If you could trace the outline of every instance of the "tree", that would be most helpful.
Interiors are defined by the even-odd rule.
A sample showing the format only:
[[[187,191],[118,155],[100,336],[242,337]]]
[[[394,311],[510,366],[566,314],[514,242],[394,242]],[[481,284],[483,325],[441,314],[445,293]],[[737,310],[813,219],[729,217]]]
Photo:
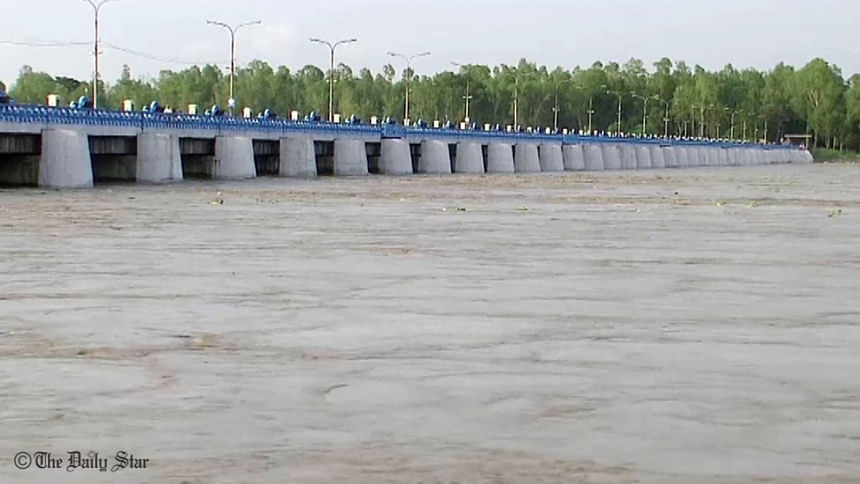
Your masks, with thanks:
[[[847,118],[848,126],[848,137],[849,143],[853,140],[853,145],[860,151],[860,74],[855,74],[850,81],[850,87],[846,93]]]
[[[791,84],[791,103],[795,110],[803,115],[815,136],[814,146],[818,145],[820,137],[824,137],[828,146],[834,147],[839,128],[846,116],[843,100],[845,85],[844,81],[838,68],[819,58],[812,61],[797,73]]]
[[[739,70],[730,64],[715,72],[664,57],[648,69],[641,60],[633,58],[622,64],[597,62],[586,68],[546,67],[522,58],[516,65],[465,65],[456,70],[421,76],[406,70],[399,76],[391,64],[384,65],[377,73],[340,64],[331,74],[311,64],[296,71],[255,60],[239,68],[235,78],[235,90],[240,109],[249,106],[255,113],[268,108],[285,117],[290,111],[327,113],[330,75],[335,79],[335,111],[345,116],[354,114],[363,119],[403,116],[405,83],[409,79],[411,118],[460,122],[465,116],[465,97],[468,91],[471,120],[480,124],[516,124],[541,128],[553,126],[557,115],[559,128],[587,129],[589,125],[596,131],[640,132],[645,98],[649,99],[646,134],[661,134],[666,130],[669,135],[724,137],[778,141],[788,132],[812,132],[818,144],[834,147],[860,144],[860,81],[856,76],[846,83],[837,67],[817,58],[799,70],[781,63],[769,71]],[[230,94],[226,74],[216,65],[162,71],[156,79],[135,79],[130,66],[124,66],[118,81],[111,85],[100,83],[105,106],[118,109],[127,98],[141,108],[154,100],[182,111],[189,104],[197,104],[203,111],[215,104],[224,105]],[[9,93],[23,103],[43,104],[48,94],[59,94],[64,102],[90,94],[91,82],[34,71],[25,65]],[[618,119],[619,100],[622,106],[620,125]]]

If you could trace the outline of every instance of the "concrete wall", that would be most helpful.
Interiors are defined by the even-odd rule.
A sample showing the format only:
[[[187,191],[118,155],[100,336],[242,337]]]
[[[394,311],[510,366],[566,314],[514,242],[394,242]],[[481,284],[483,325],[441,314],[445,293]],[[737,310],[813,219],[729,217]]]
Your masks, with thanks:
[[[490,143],[488,146],[487,161],[487,173],[515,173],[515,167],[513,149],[510,144],[498,143]]]
[[[564,169],[567,171],[582,171],[586,169],[585,156],[583,148],[583,145],[566,145],[562,147]]]
[[[385,175],[405,175],[413,173],[413,169],[409,142],[402,139],[390,139],[386,138],[381,141],[381,152],[379,162],[379,173]]]
[[[309,137],[288,137],[280,139],[279,156],[279,166],[278,175],[284,177],[312,178],[317,176],[317,170],[315,148],[313,139]]]
[[[652,163],[650,147],[646,145],[635,146],[636,158],[636,169],[648,169],[652,168]]]
[[[60,188],[87,188],[93,186],[93,172],[89,149],[88,137],[83,131],[59,129],[47,129],[42,132],[42,151],[39,166],[38,184],[43,187]]]
[[[588,144],[583,146],[583,151],[586,170],[591,171],[601,171],[605,170],[605,161],[603,155],[603,148],[597,144]]]
[[[515,146],[514,163],[516,173],[539,173],[541,169],[538,146],[537,144],[529,143],[519,143]]]
[[[541,172],[560,172],[564,171],[564,164],[562,148],[562,144],[541,144],[539,148],[539,162]]]
[[[179,140],[177,136],[163,134],[143,133],[137,136],[137,157],[135,165],[135,178],[142,183],[162,183],[183,181],[183,175]]]
[[[603,161],[605,170],[618,170],[622,169],[620,148],[616,145],[612,144],[605,144],[601,146],[602,151]]]
[[[636,150],[634,145],[628,143],[620,144],[621,169],[628,170],[635,170],[637,166]]]
[[[666,169],[667,168],[677,168],[679,165],[677,152],[677,148],[672,146],[661,147],[663,154]]]
[[[256,177],[256,169],[252,139],[247,137],[221,136],[215,139],[215,152],[213,163],[212,178],[221,180],[248,179]]]
[[[665,160],[664,152],[662,148],[658,145],[651,145],[649,148],[651,156],[652,168],[661,169],[666,167]]]
[[[471,142],[459,142],[456,148],[456,156],[454,164],[454,172],[459,173],[466,173],[475,174],[484,173],[484,157],[482,147],[479,143]]]
[[[333,176],[359,176],[368,175],[368,168],[366,148],[363,140],[346,138],[342,139],[338,139],[334,141],[333,170]]]
[[[451,161],[448,143],[443,141],[430,140],[426,140],[421,143],[421,156],[418,163],[418,168],[417,172],[423,174],[451,174]]]

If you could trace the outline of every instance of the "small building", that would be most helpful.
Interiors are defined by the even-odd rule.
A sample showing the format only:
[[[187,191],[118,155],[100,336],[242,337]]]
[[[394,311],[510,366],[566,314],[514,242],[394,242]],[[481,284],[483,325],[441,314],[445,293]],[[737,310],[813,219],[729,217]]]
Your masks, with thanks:
[[[787,134],[783,136],[782,145],[792,145],[801,146],[806,148],[812,145],[813,139],[813,135],[807,134]]]

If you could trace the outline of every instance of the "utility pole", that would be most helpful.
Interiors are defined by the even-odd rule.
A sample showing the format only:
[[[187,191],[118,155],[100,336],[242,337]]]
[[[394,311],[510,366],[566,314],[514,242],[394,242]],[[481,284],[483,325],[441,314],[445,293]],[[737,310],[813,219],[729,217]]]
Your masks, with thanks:
[[[470,101],[474,98],[470,93],[470,75],[469,66],[456,62],[451,61],[451,64],[465,70],[466,86],[466,91],[465,96],[462,96],[465,102],[465,116],[464,121],[467,123],[471,121],[470,114]]]
[[[98,3],[94,0],[82,0],[89,4],[93,9],[94,13],[94,66],[93,89],[93,108],[98,109],[98,87],[99,73],[99,58],[100,54],[99,45],[100,41],[99,36],[99,15],[101,7],[106,4],[118,1],[119,0],[102,0]]]
[[[594,112],[593,105],[593,96],[591,96],[589,100],[588,121],[588,128],[589,135],[590,137],[593,133],[593,117],[595,110]]]
[[[228,106],[230,110],[230,114],[233,115],[234,109],[236,104],[234,94],[235,59],[236,33],[242,28],[253,25],[258,25],[262,23],[261,21],[253,21],[240,24],[235,26],[231,26],[225,23],[218,21],[207,20],[207,24],[222,27],[228,30],[231,38],[230,49],[230,62],[229,85],[229,93]]]
[[[632,94],[634,98],[642,99],[644,104],[643,109],[642,132],[642,136],[644,137],[646,133],[647,125],[647,117],[648,101],[651,99],[660,99],[656,95],[648,97],[649,96],[641,96],[633,92]]]
[[[333,43],[328,42],[328,41],[316,38],[311,38],[309,41],[325,45],[330,49],[329,94],[329,123],[334,121],[333,105],[334,95],[334,78],[335,56],[335,51],[338,46],[351,43],[358,42],[355,38],[343,40]]]
[[[697,106],[695,104],[691,104],[691,120],[690,135],[691,137],[695,137],[696,130],[695,123],[696,122],[695,117],[695,110]]]
[[[518,125],[518,77],[515,76],[515,84],[513,104],[514,117],[513,122],[514,120],[514,129],[517,129]]]
[[[405,82],[406,87],[405,98],[404,123],[407,123],[409,119],[409,97],[410,79],[412,74],[411,69],[411,63],[413,59],[428,56],[431,54],[429,51],[409,56],[392,52],[388,52],[388,55],[394,57],[401,58],[406,61]]]
[[[670,119],[669,116],[669,108],[671,101],[666,101],[665,104],[665,113],[663,121],[664,121],[664,138],[668,138],[668,127]]]
[[[735,118],[737,111],[733,111],[731,114],[731,120],[730,135],[730,139],[733,140],[735,139],[734,133],[735,129]]]

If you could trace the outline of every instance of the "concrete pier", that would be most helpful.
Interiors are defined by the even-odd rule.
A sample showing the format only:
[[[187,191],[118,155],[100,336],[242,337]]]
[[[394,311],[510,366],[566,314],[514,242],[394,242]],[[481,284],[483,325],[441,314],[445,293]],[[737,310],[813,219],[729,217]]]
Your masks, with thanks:
[[[728,166],[729,164],[729,150],[724,148],[720,148],[719,150],[718,157],[718,165],[723,166]]]
[[[482,145],[474,142],[459,142],[456,148],[456,157],[454,161],[454,173],[460,173],[480,174],[484,172],[484,165]]]
[[[183,176],[180,145],[178,136],[164,134],[142,133],[137,138],[136,180],[140,183],[162,183],[183,181]]]
[[[391,139],[387,138],[381,140],[381,152],[379,162],[379,173],[385,175],[405,175],[413,173],[412,161],[409,142],[402,139]]]
[[[664,152],[662,148],[658,145],[651,145],[649,148],[650,151],[652,168],[661,169],[666,167],[665,160]]]
[[[488,145],[487,164],[487,173],[515,173],[515,166],[514,162],[513,149],[510,144],[498,143],[491,143]]]
[[[39,164],[38,185],[43,187],[58,188],[87,188],[93,186],[93,174],[87,134],[81,131],[58,129],[48,129],[42,131],[42,139],[41,156]]]
[[[715,146],[707,148],[708,165],[713,166],[719,166],[719,154],[720,148]]]
[[[516,173],[538,173],[541,171],[541,167],[539,155],[538,145],[533,143],[519,143],[515,146],[514,163]]]
[[[312,178],[318,176],[314,143],[313,139],[308,137],[288,137],[280,139],[279,156],[279,176],[286,177]]]
[[[588,171],[602,171],[606,169],[604,164],[603,149],[599,144],[588,144],[583,146],[583,152],[585,164],[585,169]]]
[[[703,147],[698,146],[688,148],[690,152],[689,158],[691,166],[695,167],[707,165],[707,157]]]
[[[670,146],[666,146],[661,148],[664,158],[666,168],[676,168],[679,166],[678,162],[677,147]]]
[[[684,146],[680,146],[676,149],[678,156],[678,167],[685,168],[689,167],[693,165],[693,160],[691,160],[691,154],[693,158],[695,157],[694,153],[691,153],[691,148]]]
[[[604,166],[605,170],[617,170],[621,169],[621,155],[619,147],[613,144],[605,144],[601,146]]]
[[[637,163],[636,148],[631,144],[627,143],[623,143],[620,147],[620,161],[621,169],[628,170],[635,170],[637,167]]]
[[[426,140],[421,143],[421,156],[418,162],[418,167],[417,172],[423,174],[451,174],[451,160],[447,142],[432,140]]]
[[[582,171],[586,169],[586,165],[584,156],[583,145],[566,145],[562,147],[563,155],[563,162],[565,171]]]
[[[740,166],[742,162],[740,155],[740,148],[731,148],[727,150],[727,155],[729,166]]]
[[[333,171],[333,176],[362,176],[368,174],[367,153],[364,140],[343,138],[334,140]]]
[[[539,162],[541,172],[560,172],[564,171],[564,164],[562,148],[562,144],[542,144],[539,148]]]
[[[640,145],[636,147],[636,169],[648,169],[652,168],[652,161],[650,147],[646,145]]]
[[[215,140],[215,149],[214,164],[211,178],[225,180],[256,178],[256,168],[254,160],[254,155],[252,139],[248,137],[218,136]]]

